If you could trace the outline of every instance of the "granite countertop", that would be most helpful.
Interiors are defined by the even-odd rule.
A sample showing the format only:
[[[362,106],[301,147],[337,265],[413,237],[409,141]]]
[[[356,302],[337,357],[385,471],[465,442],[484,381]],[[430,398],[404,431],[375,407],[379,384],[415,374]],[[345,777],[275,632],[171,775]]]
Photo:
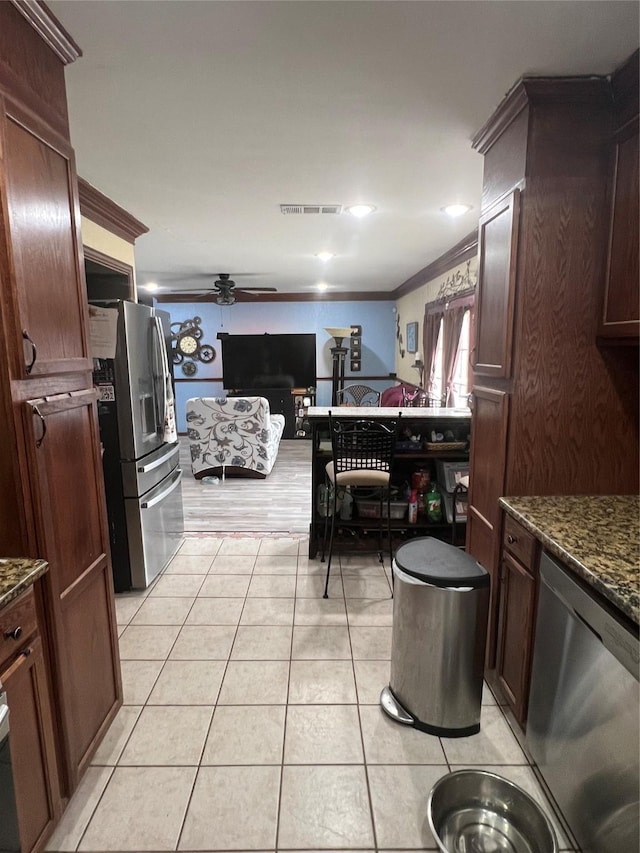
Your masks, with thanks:
[[[499,502],[501,506],[535,536],[549,552],[553,554],[613,604],[636,624],[640,624],[640,496],[598,496],[502,497]]]
[[[330,407],[310,407],[307,411],[308,418],[327,418],[330,412],[334,417],[355,417],[376,419],[396,417],[400,411],[402,418],[410,418],[414,420],[423,419],[437,419],[442,418],[471,419],[471,410],[467,408],[421,407],[366,407],[344,406],[332,406]]]
[[[0,560],[0,610],[16,598],[48,570],[48,562],[42,559],[20,558],[6,558]]]

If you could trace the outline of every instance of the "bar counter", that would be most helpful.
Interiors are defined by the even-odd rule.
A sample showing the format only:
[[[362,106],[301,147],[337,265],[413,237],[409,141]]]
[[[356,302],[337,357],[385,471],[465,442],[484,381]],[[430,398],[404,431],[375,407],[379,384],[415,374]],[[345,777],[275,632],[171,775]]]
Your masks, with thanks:
[[[332,406],[328,407],[309,407],[306,415],[312,428],[312,514],[309,536],[309,557],[314,558],[321,547],[324,530],[324,516],[320,511],[318,496],[319,486],[325,483],[325,467],[331,458],[331,446],[329,432],[329,415],[337,419],[358,419],[381,421],[400,419],[394,470],[399,475],[392,478],[397,485],[410,478],[410,471],[429,466],[435,474],[436,460],[468,460],[468,442],[471,423],[471,412],[469,408],[419,407],[376,407]],[[443,518],[443,522],[427,523],[423,520],[412,524],[405,519],[392,520],[392,530],[399,543],[408,536],[431,535],[448,539],[451,535],[451,524]],[[352,527],[377,531],[378,523],[366,517],[352,520]],[[446,438],[446,432],[454,435],[455,441]],[[440,434],[440,439],[432,437],[433,430]],[[460,524],[460,534],[464,535],[464,524]]]

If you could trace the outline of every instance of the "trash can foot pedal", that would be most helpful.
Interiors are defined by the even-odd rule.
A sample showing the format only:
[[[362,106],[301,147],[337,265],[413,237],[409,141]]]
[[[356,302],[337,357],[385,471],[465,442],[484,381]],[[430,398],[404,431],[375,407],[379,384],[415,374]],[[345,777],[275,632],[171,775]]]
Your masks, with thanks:
[[[389,685],[385,686],[381,692],[380,699],[381,708],[391,719],[402,724],[412,726],[423,732],[442,737],[449,737],[453,738],[470,736],[476,734],[480,731],[480,722],[475,723],[459,728],[452,728],[433,725],[425,723],[405,709],[394,695]]]
[[[385,686],[382,691],[380,697],[380,703],[383,711],[394,720],[402,724],[415,726],[415,719],[410,713],[406,711],[394,696],[389,686]]]

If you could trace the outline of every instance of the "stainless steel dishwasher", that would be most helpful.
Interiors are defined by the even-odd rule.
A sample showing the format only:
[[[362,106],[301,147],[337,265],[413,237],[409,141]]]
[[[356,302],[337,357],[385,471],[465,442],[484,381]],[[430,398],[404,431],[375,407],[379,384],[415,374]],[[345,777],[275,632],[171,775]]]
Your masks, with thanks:
[[[529,709],[526,738],[536,765],[584,853],[637,853],[639,846],[639,760],[640,692],[638,684],[640,649],[637,632],[618,618],[611,608],[597,600],[544,552],[540,567],[540,584]]]

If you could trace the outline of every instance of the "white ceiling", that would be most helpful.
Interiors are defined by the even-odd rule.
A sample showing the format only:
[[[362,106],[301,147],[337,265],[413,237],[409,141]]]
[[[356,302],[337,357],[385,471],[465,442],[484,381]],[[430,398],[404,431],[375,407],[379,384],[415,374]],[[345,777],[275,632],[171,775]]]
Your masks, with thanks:
[[[48,5],[84,51],[84,56],[66,69],[71,127],[79,175],[145,223],[151,230],[136,242],[138,284],[155,279],[165,292],[204,286],[193,274],[230,272],[240,285],[277,287],[281,292],[311,292],[321,280],[333,291],[391,291],[470,233],[477,223],[483,162],[469,141],[521,75],[608,74],[638,47],[638,2],[444,0],[361,0],[199,0],[50,1]],[[280,203],[347,204],[371,202],[378,210],[364,221],[341,215],[281,215]],[[468,202],[474,210],[454,221],[440,210],[453,201]],[[323,265],[313,254],[328,248],[338,257]]]

